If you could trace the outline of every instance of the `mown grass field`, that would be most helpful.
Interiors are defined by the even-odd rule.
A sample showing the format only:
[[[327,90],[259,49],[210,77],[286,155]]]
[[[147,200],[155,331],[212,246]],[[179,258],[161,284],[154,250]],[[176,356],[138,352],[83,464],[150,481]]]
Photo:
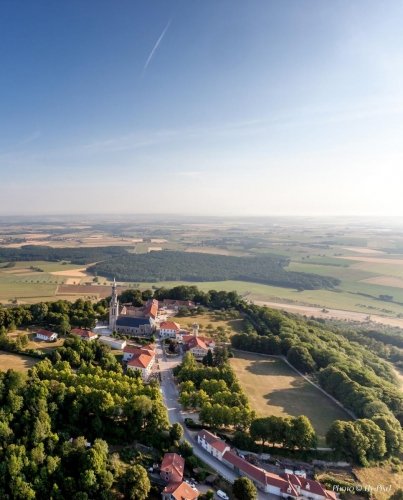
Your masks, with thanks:
[[[332,422],[337,419],[344,420],[351,419],[342,409],[291,369],[288,365],[279,359],[265,357],[250,353],[235,351],[235,357],[230,360],[240,382],[258,416],[291,416],[306,415],[311,421],[317,433],[320,447],[326,446],[325,435]]]
[[[40,359],[35,359],[30,357],[17,354],[7,353],[9,352],[0,351],[0,371],[7,371],[8,369],[12,369],[16,371],[26,372],[30,368],[36,364]]]

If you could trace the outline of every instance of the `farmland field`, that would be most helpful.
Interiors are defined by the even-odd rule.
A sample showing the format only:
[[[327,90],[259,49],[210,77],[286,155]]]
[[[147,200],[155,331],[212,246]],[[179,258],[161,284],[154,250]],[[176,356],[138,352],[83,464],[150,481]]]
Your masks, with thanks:
[[[311,421],[319,438],[319,446],[326,446],[325,435],[332,422],[337,419],[344,420],[351,419],[341,408],[301,377],[280,359],[268,358],[250,353],[236,352],[235,357],[231,359],[231,363],[243,388],[249,399],[252,407],[256,412],[258,416],[267,416],[271,415],[282,416],[291,416],[306,415]]]
[[[0,370],[5,371],[11,369],[24,372],[36,364],[39,360],[27,356],[23,356],[18,354],[14,354],[2,351],[0,351]]]

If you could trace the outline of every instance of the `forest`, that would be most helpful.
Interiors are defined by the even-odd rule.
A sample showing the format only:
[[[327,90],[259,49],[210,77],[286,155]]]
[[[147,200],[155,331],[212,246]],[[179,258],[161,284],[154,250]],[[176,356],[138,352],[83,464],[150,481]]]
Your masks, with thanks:
[[[309,289],[333,288],[340,283],[337,279],[313,274],[287,271],[288,260],[281,256],[238,257],[170,251],[163,251],[144,254],[126,254],[113,259],[105,260],[89,267],[88,271],[111,279],[115,278],[120,281],[148,282],[169,281],[213,281],[236,280],[253,282],[293,288],[300,290]]]
[[[54,248],[47,246],[25,245],[20,248],[0,248],[0,262],[33,261],[51,261],[53,262],[64,261],[79,265],[83,265],[125,255],[127,252],[124,248],[116,246],[103,247],[75,248]]]
[[[127,466],[119,461],[118,454],[110,454],[110,445],[129,444],[135,439],[158,448],[170,446],[169,427],[166,411],[157,384],[144,385],[140,377],[123,375],[119,363],[110,368],[102,367],[103,352],[109,350],[95,342],[89,346],[79,339],[71,339],[63,349],[56,350],[52,359],[41,361],[29,371],[28,375],[12,371],[0,372],[0,498],[26,500],[41,498],[87,500],[91,498],[107,499],[121,497],[145,500],[150,490],[150,483],[145,468],[136,463]],[[75,353],[75,364],[66,360],[71,351]]]

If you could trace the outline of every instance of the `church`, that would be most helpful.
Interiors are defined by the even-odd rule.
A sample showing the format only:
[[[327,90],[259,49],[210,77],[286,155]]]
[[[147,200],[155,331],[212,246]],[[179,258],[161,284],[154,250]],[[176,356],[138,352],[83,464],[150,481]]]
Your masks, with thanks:
[[[119,333],[136,336],[151,336],[154,329],[154,324],[151,317],[136,317],[122,314],[122,309],[119,309],[119,305],[116,282],[114,280],[109,311],[109,326],[110,330],[115,331]]]

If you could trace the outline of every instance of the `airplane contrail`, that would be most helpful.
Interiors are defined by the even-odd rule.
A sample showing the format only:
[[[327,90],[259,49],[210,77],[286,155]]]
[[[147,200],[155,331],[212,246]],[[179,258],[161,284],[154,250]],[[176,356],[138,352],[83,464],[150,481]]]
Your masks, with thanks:
[[[149,55],[143,68],[143,76],[147,69],[155,53],[163,39],[171,23],[172,19],[170,19],[163,30],[153,47]]]

